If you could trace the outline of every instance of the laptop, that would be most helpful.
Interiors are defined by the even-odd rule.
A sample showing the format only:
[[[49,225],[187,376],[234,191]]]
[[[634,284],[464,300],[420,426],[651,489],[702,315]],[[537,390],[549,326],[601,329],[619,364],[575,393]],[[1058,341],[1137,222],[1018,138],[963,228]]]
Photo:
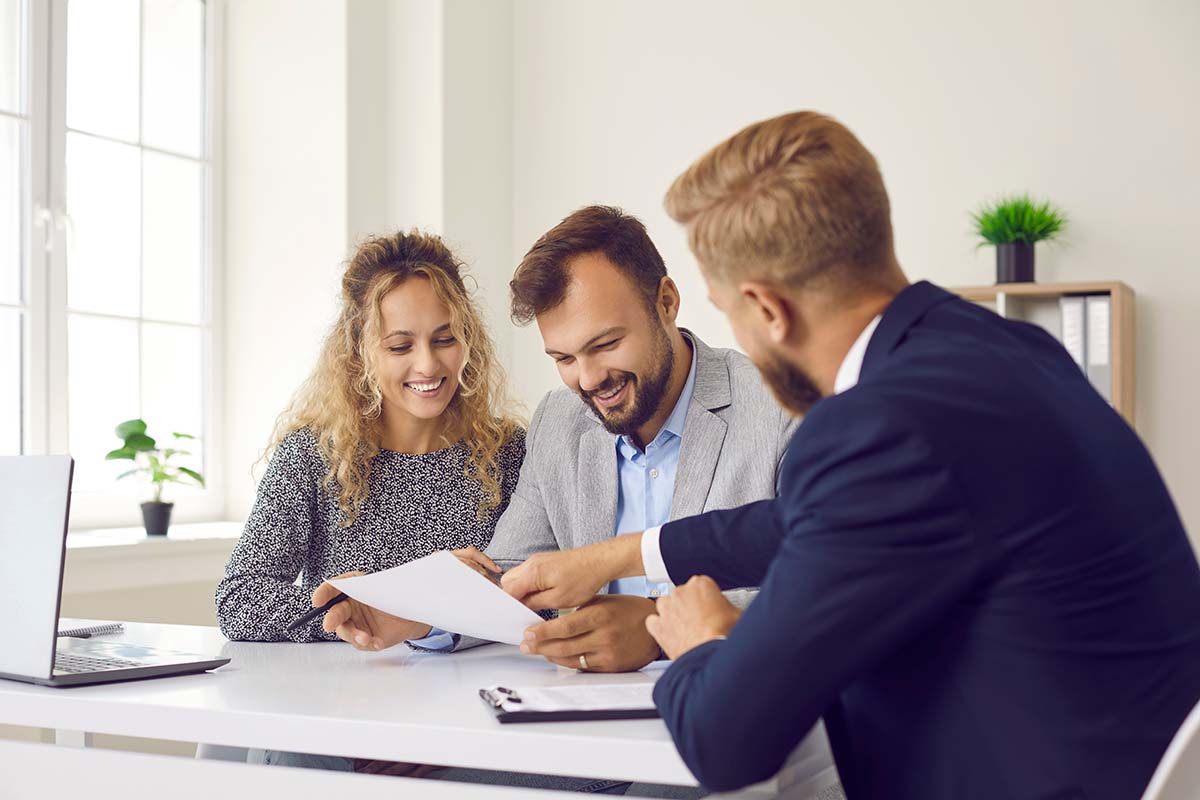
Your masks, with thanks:
[[[0,609],[4,609],[3,645],[0,649],[0,677],[54,687],[78,686],[204,672],[229,663],[230,659],[161,650],[121,641],[57,637],[68,518],[74,462],[70,456],[4,456],[0,458]]]

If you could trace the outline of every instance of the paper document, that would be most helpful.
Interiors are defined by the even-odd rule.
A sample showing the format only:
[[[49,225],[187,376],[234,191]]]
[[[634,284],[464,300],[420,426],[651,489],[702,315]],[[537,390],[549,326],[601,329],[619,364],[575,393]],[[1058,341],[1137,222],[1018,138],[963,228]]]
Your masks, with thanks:
[[[626,711],[655,709],[653,698],[654,682],[618,684],[520,688],[510,689],[494,686],[481,690],[481,695],[497,708],[506,711],[540,712],[621,710]]]
[[[356,600],[393,615],[428,624],[436,628],[473,637],[512,644],[520,644],[525,628],[543,621],[541,617],[516,600],[497,585],[461,562],[451,552],[443,551],[381,572],[328,581],[340,590]]]

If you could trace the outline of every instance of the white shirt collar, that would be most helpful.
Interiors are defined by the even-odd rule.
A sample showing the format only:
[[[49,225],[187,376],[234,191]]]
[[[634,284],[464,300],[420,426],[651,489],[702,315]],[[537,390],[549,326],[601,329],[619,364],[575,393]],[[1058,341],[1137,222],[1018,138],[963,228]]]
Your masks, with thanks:
[[[845,356],[835,377],[834,394],[839,394],[855,386],[858,382],[865,354],[870,340],[882,317],[880,313],[863,330]]]

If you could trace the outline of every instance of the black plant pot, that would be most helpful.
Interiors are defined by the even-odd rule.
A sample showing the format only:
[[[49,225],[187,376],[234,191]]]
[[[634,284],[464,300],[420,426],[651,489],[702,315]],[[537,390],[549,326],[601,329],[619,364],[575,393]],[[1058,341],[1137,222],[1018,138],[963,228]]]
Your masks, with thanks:
[[[146,502],[141,505],[145,528],[148,535],[155,536],[165,536],[168,531],[173,503],[155,502]]]
[[[1035,281],[1035,245],[1031,243],[1018,242],[1012,243],[1000,244],[996,246],[997,258],[997,284]]]

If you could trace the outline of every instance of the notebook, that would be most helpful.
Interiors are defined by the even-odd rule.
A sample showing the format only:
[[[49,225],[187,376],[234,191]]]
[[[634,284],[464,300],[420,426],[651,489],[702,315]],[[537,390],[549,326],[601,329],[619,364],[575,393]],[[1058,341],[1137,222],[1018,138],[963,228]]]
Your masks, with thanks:
[[[480,695],[496,712],[500,723],[631,719],[651,719],[660,717],[652,697],[654,682],[603,685],[509,688],[495,685],[478,690]]]
[[[123,624],[118,622],[60,629],[57,634],[60,637],[89,638],[100,635],[123,632],[124,628]]]

